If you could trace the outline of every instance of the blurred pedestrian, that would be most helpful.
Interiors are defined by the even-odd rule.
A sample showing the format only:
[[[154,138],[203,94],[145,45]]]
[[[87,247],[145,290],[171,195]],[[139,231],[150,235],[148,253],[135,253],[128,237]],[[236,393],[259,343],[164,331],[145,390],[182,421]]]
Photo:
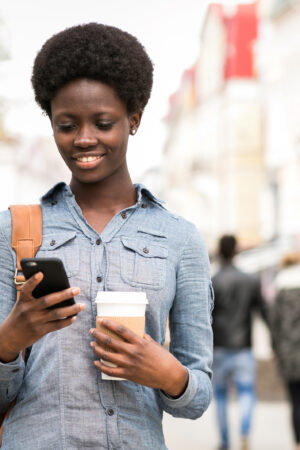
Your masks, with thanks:
[[[265,304],[262,297],[260,282],[257,277],[244,273],[234,265],[233,260],[236,253],[237,241],[234,235],[224,235],[219,241],[218,253],[220,260],[220,268],[212,279],[215,295],[215,305],[213,313],[214,348],[213,381],[217,412],[217,419],[221,440],[221,449],[228,449],[230,445],[229,431],[227,414],[228,396],[231,385],[235,386],[240,406],[240,423],[241,449],[249,449],[248,444],[253,408],[255,401],[255,362],[251,347],[251,330],[252,314],[254,310],[258,310],[266,318]]]
[[[291,252],[284,256],[281,263],[282,268],[275,279],[275,283],[277,292],[273,306],[271,310],[271,326],[273,345],[277,358],[279,369],[288,391],[292,414],[292,424],[296,446],[296,450],[300,450],[300,253],[296,252]]]
[[[57,148],[71,172],[71,184],[57,183],[41,200],[43,219],[43,241],[37,256],[60,257],[64,262],[72,288],[35,299],[33,292],[44,276],[40,272],[24,283],[18,303],[14,281],[16,258],[11,246],[11,218],[8,210],[0,214],[0,414],[16,399],[15,405],[3,426],[2,450],[63,449],[166,449],[162,426],[163,410],[177,417],[199,418],[209,405],[212,394],[211,378],[212,346],[211,312],[212,296],[209,260],[202,237],[194,225],[168,212],[149,190],[140,184],[133,184],[128,170],[126,154],[129,137],[138,133],[144,109],[151,93],[153,65],[143,46],[130,34],[112,26],[90,23],[69,28],[51,37],[44,45],[35,59],[32,80],[36,100],[50,120]],[[95,298],[98,291],[142,291],[147,294],[146,333],[142,337],[113,320],[98,318],[97,323],[111,331],[111,337],[96,328]],[[57,304],[73,295],[78,296],[78,302],[73,306],[58,308]],[[163,346],[168,316],[171,340],[169,352]],[[103,379],[103,374],[120,378],[126,381],[110,381]],[[23,348],[28,349],[26,362],[20,357]]]

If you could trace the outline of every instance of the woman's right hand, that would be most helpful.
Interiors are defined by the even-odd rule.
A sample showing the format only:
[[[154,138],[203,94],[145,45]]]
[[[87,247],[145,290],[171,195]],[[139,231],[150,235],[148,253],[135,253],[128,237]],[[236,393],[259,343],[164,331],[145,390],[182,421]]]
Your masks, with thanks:
[[[77,319],[74,315],[80,313],[84,308],[84,304],[77,303],[71,306],[64,307],[51,310],[47,308],[71,297],[79,294],[80,290],[78,287],[74,287],[38,298],[33,297],[32,293],[35,288],[43,279],[43,274],[39,272],[26,281],[23,285],[21,289],[19,301],[16,302],[11,312],[4,322],[0,325],[0,361],[6,363],[16,359],[20,351],[32,345],[42,337],[50,332],[62,329],[72,324]]]

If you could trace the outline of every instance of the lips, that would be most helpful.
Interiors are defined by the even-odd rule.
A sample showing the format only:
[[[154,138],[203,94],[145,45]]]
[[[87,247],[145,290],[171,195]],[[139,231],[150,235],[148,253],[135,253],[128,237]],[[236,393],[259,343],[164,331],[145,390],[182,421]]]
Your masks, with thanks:
[[[91,162],[97,160],[101,158],[101,156],[83,156],[75,159],[78,161],[83,162]]]
[[[105,154],[99,154],[91,155],[92,154],[81,155],[83,154],[77,155],[76,154],[72,156],[72,158],[77,166],[82,169],[90,169],[96,167],[102,160],[105,156]]]

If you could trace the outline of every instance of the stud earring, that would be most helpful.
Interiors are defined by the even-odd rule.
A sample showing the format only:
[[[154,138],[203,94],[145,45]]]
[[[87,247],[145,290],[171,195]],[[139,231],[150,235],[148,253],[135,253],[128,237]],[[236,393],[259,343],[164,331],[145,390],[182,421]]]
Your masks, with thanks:
[[[130,134],[133,135],[135,135],[137,131],[134,127],[133,129],[130,130]]]

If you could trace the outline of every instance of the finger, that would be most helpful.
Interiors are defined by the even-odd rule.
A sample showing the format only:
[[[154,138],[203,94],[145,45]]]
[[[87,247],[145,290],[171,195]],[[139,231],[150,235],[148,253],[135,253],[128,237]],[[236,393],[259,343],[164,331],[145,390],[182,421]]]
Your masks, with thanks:
[[[141,338],[135,333],[131,330],[127,328],[123,325],[118,323],[118,322],[104,318],[98,318],[97,321],[100,326],[107,328],[107,329],[112,331],[121,338],[126,341],[132,343],[136,343],[136,342],[140,341]]]
[[[123,367],[127,366],[126,361],[123,356],[117,353],[111,352],[105,350],[100,346],[95,343],[97,342],[91,342],[90,344],[96,356],[106,361],[114,364],[118,366],[119,367]]]
[[[45,334],[47,334],[51,332],[59,330],[71,325],[75,322],[77,318],[75,317],[67,317],[69,318],[62,319],[55,321],[50,321],[43,325],[43,330]]]
[[[41,308],[42,309],[46,309],[57,304],[74,296],[77,296],[80,292],[80,288],[78,287],[72,287],[56,293],[49,294],[39,298],[39,304]]]
[[[157,342],[155,341],[154,341],[150,335],[146,334],[144,334],[143,337],[144,339],[150,342]]]
[[[114,377],[123,378],[127,379],[126,374],[124,369],[120,367],[113,368],[113,367],[106,366],[104,363],[99,360],[95,361],[94,360],[94,365],[102,372],[110,376]]]
[[[66,307],[58,307],[52,310],[48,311],[47,310],[47,314],[46,318],[48,322],[53,321],[61,320],[68,317],[77,315],[78,314],[85,309],[85,305],[81,303],[77,303],[73,305]]]
[[[96,329],[92,329],[91,328],[90,333],[97,341],[100,345],[111,348],[113,350],[120,353],[126,353],[126,348],[128,347],[128,343],[113,337]]]
[[[32,292],[42,280],[43,278],[43,274],[42,272],[38,272],[27,280],[23,285],[21,289],[21,293],[20,298],[21,301],[24,301],[32,299]]]

